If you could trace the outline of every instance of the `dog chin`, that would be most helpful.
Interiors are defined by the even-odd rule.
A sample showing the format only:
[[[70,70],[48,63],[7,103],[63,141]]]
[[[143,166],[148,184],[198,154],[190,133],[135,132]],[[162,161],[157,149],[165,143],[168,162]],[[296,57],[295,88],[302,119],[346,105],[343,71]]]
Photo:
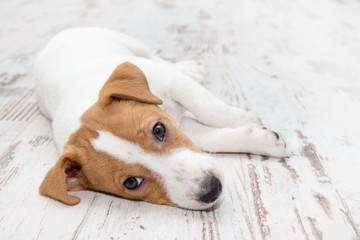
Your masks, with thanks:
[[[195,203],[187,204],[176,205],[177,207],[182,209],[195,211],[210,210],[214,210],[218,208],[220,208],[219,207],[223,201],[223,199],[222,197],[218,197],[220,198],[210,204],[206,204],[196,201]],[[194,202],[193,200],[192,202]]]

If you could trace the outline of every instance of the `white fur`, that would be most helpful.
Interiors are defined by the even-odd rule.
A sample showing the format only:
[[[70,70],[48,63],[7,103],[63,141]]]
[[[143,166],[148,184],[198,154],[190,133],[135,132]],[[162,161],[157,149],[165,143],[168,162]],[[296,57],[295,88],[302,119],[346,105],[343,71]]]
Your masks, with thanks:
[[[277,157],[287,156],[283,142],[269,136],[269,130],[260,130],[252,132],[238,131],[239,127],[256,124],[255,117],[248,112],[237,108],[228,106],[217,99],[198,83],[203,81],[203,69],[194,63],[188,62],[173,64],[152,56],[146,46],[135,39],[114,31],[97,28],[77,28],[63,31],[55,36],[47,45],[40,54],[35,65],[36,89],[41,110],[46,116],[53,120],[53,127],[58,148],[60,153],[70,134],[80,126],[79,118],[92,104],[96,102],[99,91],[116,66],[126,61],[130,62],[138,66],[145,74],[149,82],[150,90],[164,101],[163,107],[175,120],[179,125],[182,121],[184,110],[190,111],[199,122],[188,122],[180,127],[190,135],[190,139],[197,145],[209,151],[226,152],[241,152],[260,153]],[[208,127],[217,134],[207,135],[200,131],[189,131],[185,128],[194,129]],[[247,137],[251,137],[251,141],[245,141]]]
[[[208,170],[215,172],[218,178],[223,179],[220,169],[212,158],[205,154],[197,153],[185,148],[176,149],[170,153],[164,153],[158,154],[145,152],[142,148],[136,145],[105,131],[99,131],[99,137],[90,141],[95,150],[104,152],[128,164],[140,164],[160,176],[160,180],[164,186],[166,190],[168,198],[174,203],[181,207],[191,209],[199,209],[208,208],[215,204],[217,201],[209,204],[203,203],[198,200],[198,196],[202,193],[203,189],[201,187],[209,176]]]

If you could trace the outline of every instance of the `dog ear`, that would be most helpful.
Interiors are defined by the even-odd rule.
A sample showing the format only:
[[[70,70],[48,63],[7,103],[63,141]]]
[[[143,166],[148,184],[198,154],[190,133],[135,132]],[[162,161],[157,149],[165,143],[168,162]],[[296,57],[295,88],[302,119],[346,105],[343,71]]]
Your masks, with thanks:
[[[82,166],[79,161],[79,155],[77,151],[74,147],[67,146],[65,151],[56,164],[53,168],[49,170],[42,183],[39,189],[39,192],[41,195],[48,196],[69,205],[74,205],[79,203],[80,199],[74,196],[68,195],[67,191],[77,191],[82,190],[87,188],[88,182],[84,173],[82,169]]]
[[[104,106],[109,105],[114,99],[118,99],[135,100],[140,102],[159,105],[162,104],[162,100],[157,97],[150,92],[147,80],[144,74],[138,67],[131,63],[126,62],[116,67],[116,68],[111,75],[104,85],[99,94],[99,102]]]

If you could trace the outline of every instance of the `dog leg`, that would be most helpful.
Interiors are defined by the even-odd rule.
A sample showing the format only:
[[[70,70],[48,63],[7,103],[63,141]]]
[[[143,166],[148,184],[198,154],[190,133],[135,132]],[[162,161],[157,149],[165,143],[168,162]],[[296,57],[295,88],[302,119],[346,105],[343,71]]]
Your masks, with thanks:
[[[213,152],[237,152],[250,153],[275,157],[287,157],[286,146],[285,141],[275,132],[260,127],[252,126],[243,126],[236,128],[217,128],[206,126],[191,118],[185,117],[182,122],[181,127],[182,131],[193,141],[196,146],[206,151]]]
[[[222,102],[210,93],[209,91],[193,80],[185,75],[182,74],[177,76],[180,79],[174,79],[170,91],[170,95],[173,100],[183,106],[192,113],[193,113],[197,120],[206,125],[217,127],[223,127],[236,128],[243,125],[257,124],[256,117],[252,113],[238,108],[229,106]]]
[[[151,59],[160,63],[163,63],[174,68],[190,77],[194,80],[201,84],[205,83],[205,77],[204,77],[207,72],[206,68],[200,64],[193,60],[190,60],[180,61],[176,63],[173,63],[160,58],[157,56],[153,55],[152,54]]]
[[[178,70],[190,77],[196,81],[201,84],[205,83],[205,77],[204,77],[207,72],[205,67],[193,60],[184,60],[186,61],[181,61],[174,64],[174,67]]]

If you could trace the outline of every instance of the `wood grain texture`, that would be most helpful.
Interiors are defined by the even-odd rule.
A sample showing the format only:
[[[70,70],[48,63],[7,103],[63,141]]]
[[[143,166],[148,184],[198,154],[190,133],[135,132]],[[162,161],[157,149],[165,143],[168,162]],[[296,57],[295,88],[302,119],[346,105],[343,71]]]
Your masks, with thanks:
[[[360,189],[359,185],[360,119],[360,2],[356,0],[344,0],[294,1],[278,0],[266,2],[245,0],[237,1],[188,1],[172,0],[101,1],[75,0],[70,2],[33,0],[27,1],[0,1],[0,239],[360,239]],[[196,59],[208,69],[205,86],[225,102],[258,113],[262,124],[283,134],[292,155],[290,159],[276,159],[244,154],[219,154],[215,157],[221,162],[227,177],[222,202],[216,208],[205,211],[193,211],[132,201],[101,193],[86,191],[73,193],[81,198],[81,204],[71,207],[38,195],[38,187],[46,173],[58,158],[50,124],[39,112],[33,88],[32,68],[37,53],[55,33],[65,28],[85,25],[107,27],[132,35],[150,46],[153,52],[170,61]]]

